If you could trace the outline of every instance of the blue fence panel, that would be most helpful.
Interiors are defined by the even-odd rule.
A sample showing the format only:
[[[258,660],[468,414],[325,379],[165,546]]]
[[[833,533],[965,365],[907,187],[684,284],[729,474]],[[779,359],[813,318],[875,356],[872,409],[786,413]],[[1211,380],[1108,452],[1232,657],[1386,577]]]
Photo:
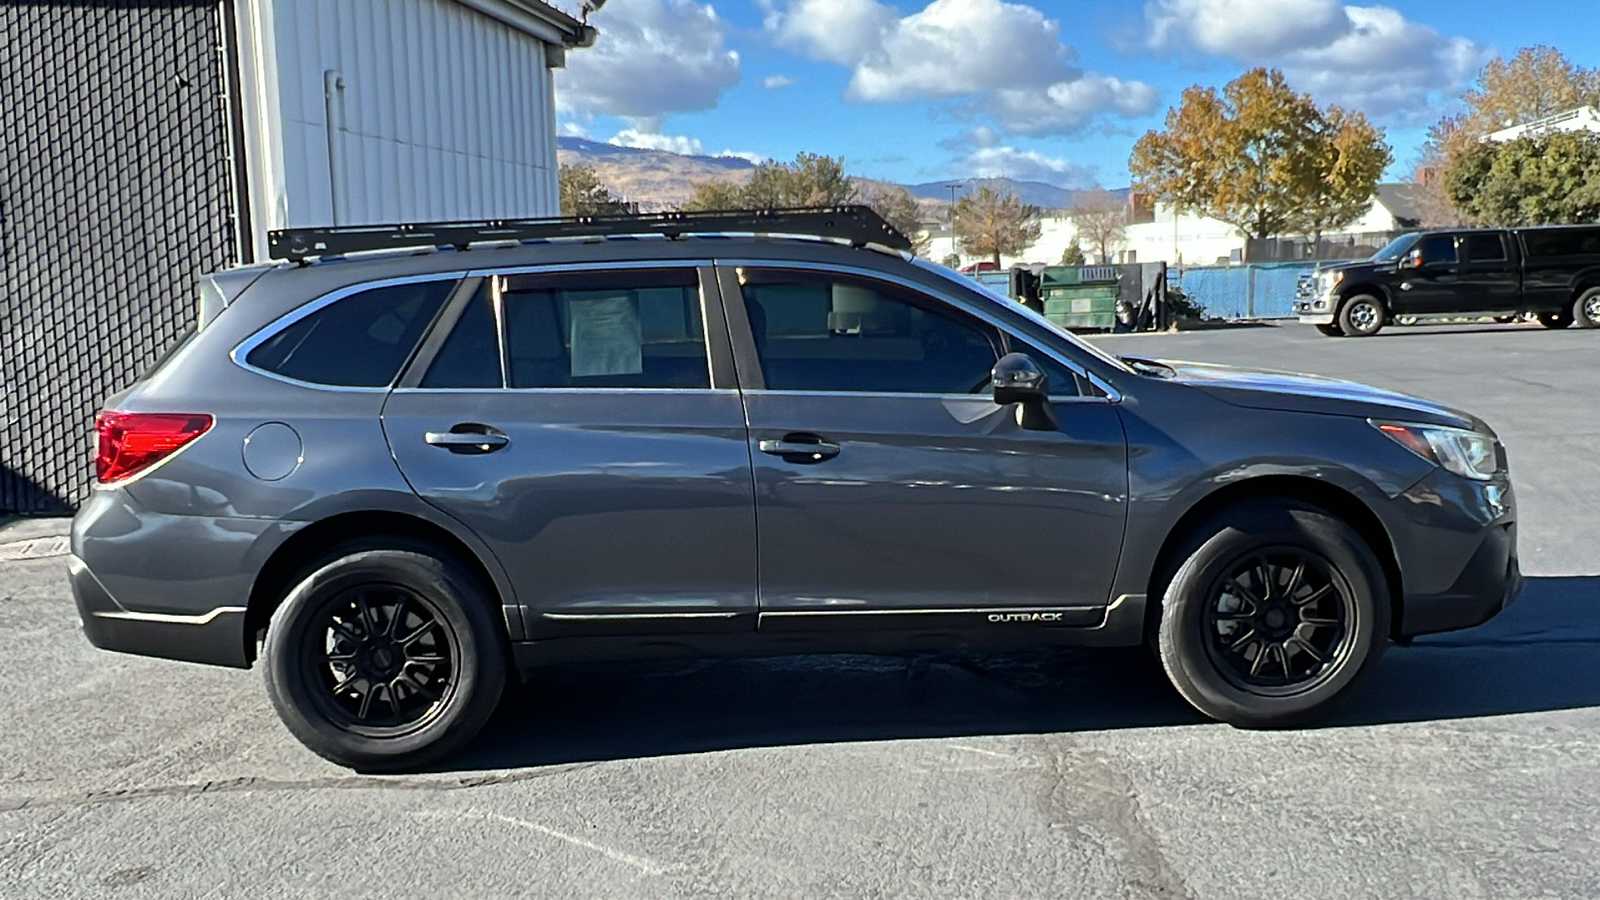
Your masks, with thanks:
[[[1315,263],[1279,263],[1221,267],[1194,267],[1168,272],[1171,283],[1180,289],[1210,317],[1228,319],[1261,318],[1287,318],[1293,316],[1292,305],[1300,275],[1314,269]]]

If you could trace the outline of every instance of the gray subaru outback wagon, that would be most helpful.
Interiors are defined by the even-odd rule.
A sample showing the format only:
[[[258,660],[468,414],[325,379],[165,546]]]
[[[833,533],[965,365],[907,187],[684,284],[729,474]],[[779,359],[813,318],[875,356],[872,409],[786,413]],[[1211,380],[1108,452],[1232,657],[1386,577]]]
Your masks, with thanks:
[[[1152,646],[1176,689],[1203,713],[1240,726],[1284,726],[1317,717],[1373,667],[1388,640],[1483,623],[1518,593],[1515,514],[1504,451],[1483,421],[1418,398],[1323,378],[1111,357],[949,270],[913,258],[906,240],[865,208],[275,232],[274,262],[203,277],[194,332],[98,415],[97,486],[73,523],[71,581],[88,638],[108,649],[243,668],[262,660],[268,694],[287,727],[316,754],[364,770],[413,768],[461,748],[492,714],[510,673],[558,661],[664,654],[762,654],[1044,645]]]

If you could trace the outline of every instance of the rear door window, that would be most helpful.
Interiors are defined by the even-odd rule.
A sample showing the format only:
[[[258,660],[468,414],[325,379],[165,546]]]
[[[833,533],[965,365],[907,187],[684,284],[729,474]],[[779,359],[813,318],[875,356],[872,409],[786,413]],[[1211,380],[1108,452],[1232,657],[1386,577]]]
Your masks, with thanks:
[[[692,267],[656,269],[615,269],[545,275],[512,276],[506,279],[501,292],[510,388],[710,388],[710,378],[698,272]]]
[[[359,387],[383,387],[391,385],[457,282],[453,280],[437,280],[373,288],[351,294],[296,320],[249,351],[245,359],[249,365],[288,378],[320,385]]]
[[[1469,261],[1476,263],[1484,263],[1503,262],[1507,260],[1507,256],[1503,240],[1501,235],[1492,233],[1467,235],[1464,241]]]

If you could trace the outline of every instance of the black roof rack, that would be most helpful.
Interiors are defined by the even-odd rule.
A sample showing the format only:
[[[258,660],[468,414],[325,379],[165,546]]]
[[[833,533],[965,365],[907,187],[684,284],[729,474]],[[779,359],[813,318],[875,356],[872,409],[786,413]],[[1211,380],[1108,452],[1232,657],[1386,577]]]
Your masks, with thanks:
[[[529,219],[352,226],[274,230],[268,234],[269,257],[299,262],[308,257],[386,249],[452,246],[461,250],[476,242],[537,240],[564,237],[662,235],[670,238],[699,233],[748,233],[804,235],[844,240],[857,247],[875,243],[896,250],[911,251],[912,242],[867,206],[854,206],[702,212],[678,212]]]

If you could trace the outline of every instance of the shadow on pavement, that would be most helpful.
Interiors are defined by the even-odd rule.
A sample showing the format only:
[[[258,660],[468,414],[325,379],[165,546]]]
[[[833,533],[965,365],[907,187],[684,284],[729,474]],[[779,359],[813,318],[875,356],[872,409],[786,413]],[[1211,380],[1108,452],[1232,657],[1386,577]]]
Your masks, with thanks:
[[[448,763],[451,769],[494,769],[755,747],[974,735],[1047,733],[1197,724],[1207,721],[1179,698],[1145,651],[1061,649],[1023,653],[922,656],[816,656],[773,659],[566,665],[540,670],[530,685],[512,693],[480,739]],[[1393,646],[1368,682],[1329,727],[1445,719],[1600,706],[1600,577],[1530,578],[1522,601],[1484,627],[1419,639],[1410,647]]]

